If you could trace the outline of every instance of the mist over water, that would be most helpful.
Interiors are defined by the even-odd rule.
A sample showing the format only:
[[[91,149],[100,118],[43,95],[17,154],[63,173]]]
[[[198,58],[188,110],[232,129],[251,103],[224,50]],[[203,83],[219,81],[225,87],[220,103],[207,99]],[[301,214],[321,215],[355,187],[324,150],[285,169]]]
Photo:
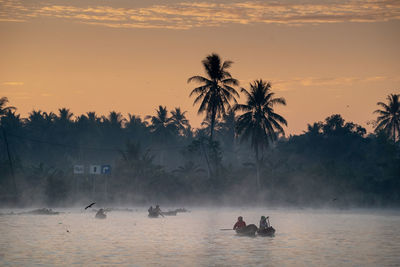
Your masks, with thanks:
[[[337,210],[303,210],[255,208],[192,208],[190,213],[180,213],[176,216],[153,218],[147,218],[147,208],[141,207],[126,211],[112,211],[107,214],[107,220],[94,219],[95,212],[81,209],[63,209],[60,215],[0,215],[0,266],[13,265],[23,266],[42,265],[108,265],[153,266],[333,266],[396,266],[400,261],[400,213],[396,211],[354,210],[341,211]],[[277,231],[274,237],[249,237],[237,236],[234,231],[221,231],[222,228],[231,228],[240,214],[248,224],[257,224],[261,215],[270,216],[271,223]],[[3,214],[10,210],[2,210]]]

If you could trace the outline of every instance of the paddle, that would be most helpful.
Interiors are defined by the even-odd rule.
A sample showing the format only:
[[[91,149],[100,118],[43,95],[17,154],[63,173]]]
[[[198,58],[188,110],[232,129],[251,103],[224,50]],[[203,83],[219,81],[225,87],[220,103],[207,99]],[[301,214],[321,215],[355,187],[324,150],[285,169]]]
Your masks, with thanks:
[[[220,230],[224,231],[231,230],[235,230],[233,229],[221,229]]]

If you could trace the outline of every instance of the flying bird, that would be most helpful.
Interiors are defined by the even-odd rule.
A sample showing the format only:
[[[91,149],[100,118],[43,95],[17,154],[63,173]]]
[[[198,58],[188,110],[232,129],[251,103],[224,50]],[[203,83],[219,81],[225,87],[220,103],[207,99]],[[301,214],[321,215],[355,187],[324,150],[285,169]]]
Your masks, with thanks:
[[[96,203],[94,202],[92,203],[86,207],[85,206],[85,210],[91,207]]]

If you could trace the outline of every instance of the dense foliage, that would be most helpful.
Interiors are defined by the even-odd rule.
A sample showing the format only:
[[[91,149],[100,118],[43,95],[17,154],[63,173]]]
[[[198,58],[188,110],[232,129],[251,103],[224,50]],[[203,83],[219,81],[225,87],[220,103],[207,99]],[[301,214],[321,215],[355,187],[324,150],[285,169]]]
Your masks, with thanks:
[[[68,109],[60,109],[58,114],[34,111],[24,120],[10,108],[1,119],[1,125],[7,138],[12,161],[10,165],[3,134],[1,140],[0,194],[2,203],[10,202],[14,194],[14,189],[10,166],[13,168],[19,203],[25,205],[37,202],[44,202],[50,205],[72,204],[79,199],[92,199],[122,203],[145,203],[151,201],[224,201],[237,204],[250,202],[298,205],[398,205],[400,201],[400,163],[398,146],[382,132],[366,136],[365,128],[349,122],[344,122],[340,115],[332,115],[323,122],[313,123],[303,134],[281,139],[266,151],[261,164],[260,186],[256,185],[255,176],[256,163],[250,142],[240,142],[236,136],[234,115],[228,114],[215,124],[215,141],[210,142],[207,133],[207,123],[204,128],[193,131],[181,111],[179,117],[172,119],[173,114],[168,113],[165,107],[160,106],[155,115],[145,121],[131,114],[126,121],[118,112],[112,112],[106,117],[99,117],[93,112],[74,117]],[[84,174],[73,175],[74,164],[83,164],[87,168],[91,164],[111,164],[112,175],[90,175],[86,169]]]

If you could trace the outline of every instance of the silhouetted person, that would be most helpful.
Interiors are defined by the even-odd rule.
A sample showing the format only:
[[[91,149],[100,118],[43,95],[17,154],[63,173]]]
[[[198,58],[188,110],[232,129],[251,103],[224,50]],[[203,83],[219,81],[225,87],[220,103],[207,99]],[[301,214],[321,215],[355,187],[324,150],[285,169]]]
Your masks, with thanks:
[[[241,215],[240,217],[239,215],[238,220],[233,227],[234,230],[244,228],[242,227],[246,227],[246,223],[243,221],[243,217]]]
[[[154,208],[154,212],[161,215],[161,210],[159,206],[160,205],[156,205],[155,210]]]
[[[104,209],[101,208],[96,214],[95,217],[99,219],[103,219],[106,218],[106,214],[104,213]]]
[[[259,225],[260,230],[265,229],[269,227],[269,225],[267,221],[267,218],[269,217],[261,216],[261,217]]]

